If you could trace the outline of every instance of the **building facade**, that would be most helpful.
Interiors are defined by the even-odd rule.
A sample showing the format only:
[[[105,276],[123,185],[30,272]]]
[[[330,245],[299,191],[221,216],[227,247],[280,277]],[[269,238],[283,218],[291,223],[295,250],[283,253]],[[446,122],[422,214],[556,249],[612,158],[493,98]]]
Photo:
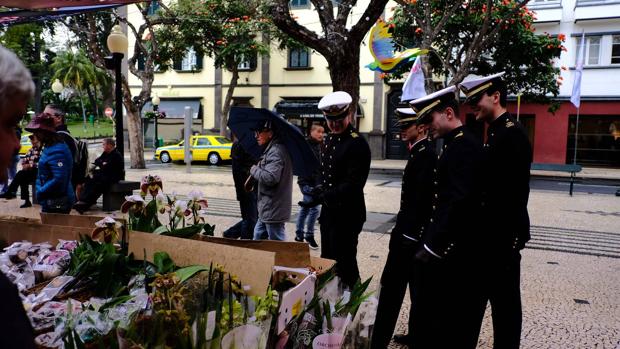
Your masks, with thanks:
[[[563,78],[559,96],[560,108],[553,114],[547,111],[548,105],[521,104],[519,111],[521,120],[528,130],[534,150],[534,162],[563,164],[573,162],[576,144],[576,162],[582,165],[620,167],[620,84],[616,83],[620,80],[620,0],[554,0],[552,1],[533,1],[527,6],[536,12],[537,16],[535,27],[538,33],[546,32],[552,35],[565,34],[567,51],[562,53],[557,65],[566,69],[560,71]],[[581,88],[581,103],[579,113],[579,123],[577,124],[577,108],[570,102],[578,53],[580,49],[582,33],[585,34],[586,49]],[[516,100],[509,104],[510,111],[516,114],[517,110]]]
[[[538,163],[572,163],[577,143],[577,164],[619,167],[620,163],[620,84],[615,82],[620,80],[620,0],[544,0],[531,2],[528,6],[537,13],[536,33],[566,36],[565,50],[556,65],[567,68],[561,71],[563,82],[558,99],[561,108],[551,114],[547,105],[521,103],[519,107],[514,96],[510,98],[508,110],[516,115],[528,130],[534,151],[534,161]],[[269,57],[251,57],[241,67],[240,78],[233,97],[233,105],[259,107],[277,111],[293,123],[305,129],[313,122],[322,120],[320,111],[316,107],[319,99],[332,90],[327,62],[321,55],[310,50],[278,50],[274,44]],[[222,126],[220,112],[232,75],[227,71],[215,68],[210,57],[199,57],[190,47],[183,62],[175,62],[173,70],[156,74],[152,92],[161,98],[160,110],[167,111],[168,118],[160,123],[159,134],[167,141],[181,139],[183,107],[190,106],[194,109],[194,131],[205,133],[218,132]],[[399,106],[402,83],[385,84],[378,74],[363,67],[373,60],[367,46],[368,34],[361,49],[360,70],[360,99],[357,118],[359,132],[369,140],[373,158],[402,159],[406,157],[406,146],[400,141],[398,129],[394,125],[394,109]],[[569,101],[572,91],[576,59],[582,31],[586,34],[586,63],[583,71],[577,142],[574,135],[577,129],[577,110]],[[291,7],[299,23],[320,33],[320,24],[314,7],[309,0],[292,0]],[[358,21],[368,2],[360,1],[352,9],[349,26]],[[130,5],[128,12],[131,21],[141,21],[138,11]],[[134,92],[139,92],[140,82],[130,74],[130,85]],[[130,36],[130,48],[134,44]],[[150,110],[148,103],[144,111]],[[470,123],[470,127],[481,128]],[[466,120],[472,121],[469,115]]]

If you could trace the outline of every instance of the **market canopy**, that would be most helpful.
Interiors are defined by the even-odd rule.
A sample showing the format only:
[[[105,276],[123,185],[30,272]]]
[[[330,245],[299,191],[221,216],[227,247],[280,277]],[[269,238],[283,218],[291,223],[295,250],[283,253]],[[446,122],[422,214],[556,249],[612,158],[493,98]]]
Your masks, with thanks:
[[[0,0],[0,6],[11,8],[30,9],[46,9],[86,6],[109,5],[122,5],[140,2],[144,2],[144,0]]]
[[[0,25],[17,24],[37,21],[54,20],[66,16],[99,11],[117,7],[122,5],[115,4],[110,5],[87,6],[67,7],[61,9],[45,10],[16,10],[0,12]]]

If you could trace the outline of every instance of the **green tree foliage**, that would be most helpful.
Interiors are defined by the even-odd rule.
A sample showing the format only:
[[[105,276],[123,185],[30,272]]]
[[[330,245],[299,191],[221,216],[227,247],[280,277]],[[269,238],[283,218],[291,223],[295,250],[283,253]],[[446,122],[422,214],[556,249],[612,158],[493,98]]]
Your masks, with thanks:
[[[82,111],[84,126],[86,129],[86,113],[83,99],[84,91],[97,79],[96,70],[97,69],[84,53],[83,51],[79,50],[77,52],[65,51],[58,54],[50,67],[55,71],[53,79],[59,79],[65,87],[70,87],[77,91]]]
[[[43,84],[49,85],[49,72],[47,68],[54,55],[50,52],[45,50],[45,42],[43,38],[45,27],[39,24],[32,23],[9,26],[0,31],[0,44],[15,52],[18,57],[22,60],[31,73],[36,87],[36,92],[34,109],[40,112],[41,106],[41,92]]]
[[[433,74],[447,77],[448,84],[460,83],[469,73],[485,75],[502,71],[506,72],[505,78],[509,91],[515,94],[521,94],[527,100],[541,102],[549,102],[549,96],[557,96],[561,82],[558,68],[554,66],[554,62],[565,48],[562,44],[565,39],[563,35],[552,37],[547,34],[537,34],[532,26],[536,15],[526,7],[527,1],[499,0],[444,1],[438,0],[401,1],[390,21],[395,39],[402,47],[420,47],[432,50],[424,63],[426,76]],[[432,92],[433,86],[427,85],[427,90]],[[403,74],[402,70],[394,75]]]
[[[161,71],[171,68],[172,62],[181,60],[189,48],[193,47],[198,56],[206,55],[214,59],[215,66],[228,70],[232,73],[231,79],[221,113],[221,124],[220,133],[225,134],[227,116],[232,102],[232,97],[239,78],[239,64],[249,60],[255,60],[259,56],[265,56],[269,54],[269,43],[262,39],[275,30],[269,19],[260,12],[260,0],[206,0],[204,1],[180,1],[176,4],[170,6],[170,12],[161,12],[159,16],[168,16],[175,24],[159,28],[156,33],[160,46],[160,50],[157,58]]]

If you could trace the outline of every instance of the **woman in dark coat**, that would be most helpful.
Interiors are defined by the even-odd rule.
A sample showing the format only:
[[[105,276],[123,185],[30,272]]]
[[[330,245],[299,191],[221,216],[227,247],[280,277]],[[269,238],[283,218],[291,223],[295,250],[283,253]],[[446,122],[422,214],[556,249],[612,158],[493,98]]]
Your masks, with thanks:
[[[68,215],[75,201],[75,196],[71,180],[71,176],[73,164],[73,157],[69,149],[55,129],[52,116],[44,113],[35,117],[28,125],[26,129],[34,134],[40,141],[43,147],[43,150],[40,157],[36,182],[36,191],[37,199],[42,208],[42,212],[64,213]]]

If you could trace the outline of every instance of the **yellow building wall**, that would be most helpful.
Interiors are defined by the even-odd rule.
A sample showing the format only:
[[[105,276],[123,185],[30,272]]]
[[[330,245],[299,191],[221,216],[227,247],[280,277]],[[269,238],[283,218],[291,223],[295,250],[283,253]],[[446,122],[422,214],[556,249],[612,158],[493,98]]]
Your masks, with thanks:
[[[330,76],[326,60],[318,53],[312,52],[310,59],[311,70],[286,70],[288,63],[288,51],[277,50],[274,42],[269,59],[269,89],[268,108],[272,109],[283,97],[320,97],[332,91]],[[156,93],[161,97],[202,97],[204,128],[208,130],[215,127],[215,70],[212,59],[204,57],[202,71],[193,73],[169,71],[155,74],[152,95]],[[376,73],[364,67],[373,61],[369,48],[369,34],[366,34],[361,48],[360,69],[360,103],[364,116],[357,127],[364,133],[373,131],[373,118],[380,118],[381,130],[385,131],[386,96],[390,86],[380,84],[382,97],[378,115],[374,115],[374,82]],[[256,107],[261,107],[261,57],[258,57],[256,70],[251,72],[240,72],[240,76],[234,97],[252,97],[249,102]],[[321,32],[319,20],[313,5],[306,9],[293,10],[298,22],[316,32]],[[369,1],[363,0],[353,7],[348,22],[349,27],[358,21]],[[221,101],[224,102],[231,76],[228,71],[222,71]],[[136,25],[140,25],[142,18],[133,4],[128,9],[129,20]],[[139,93],[141,81],[129,73],[129,81],[133,94]],[[387,17],[389,18],[395,3],[390,2],[386,8]],[[136,40],[128,34],[130,51]]]

